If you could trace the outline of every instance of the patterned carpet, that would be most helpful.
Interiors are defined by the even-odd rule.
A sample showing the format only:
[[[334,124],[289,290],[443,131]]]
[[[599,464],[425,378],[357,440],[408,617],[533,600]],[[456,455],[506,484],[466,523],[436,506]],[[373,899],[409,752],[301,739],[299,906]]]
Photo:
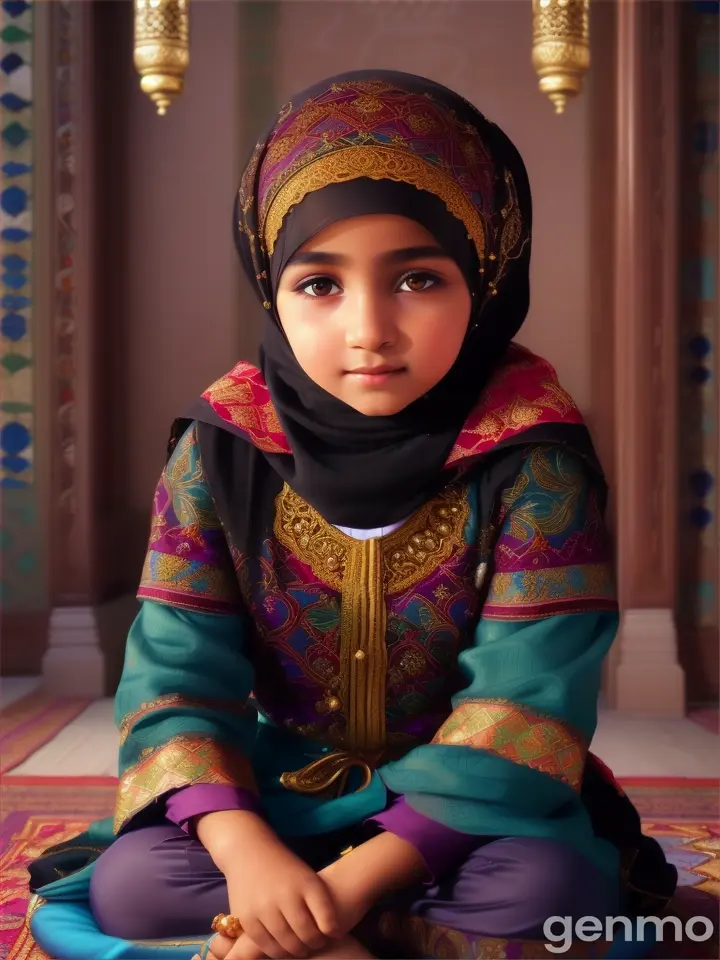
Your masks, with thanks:
[[[47,847],[81,832],[91,820],[107,816],[112,810],[116,781],[111,778],[4,777],[0,789],[0,960],[49,960],[33,943],[24,922],[29,899],[26,865]],[[720,890],[720,813],[718,809],[719,783],[712,780],[662,779],[623,779],[623,785],[643,816],[645,832],[659,839],[669,857],[679,869],[682,888],[678,909],[678,916],[707,915],[716,917]],[[715,952],[689,952],[683,946],[682,957],[709,960],[718,956],[717,948],[697,943],[697,948],[711,949]],[[480,956],[507,957],[512,953],[495,951]],[[654,957],[673,957],[673,951],[664,954],[660,948]],[[676,960],[680,953],[675,944],[674,948]]]
[[[91,699],[61,699],[53,698],[40,691],[35,691],[4,708],[0,712],[0,775],[5,774],[18,766],[57,735],[66,726],[83,712],[91,703]]]

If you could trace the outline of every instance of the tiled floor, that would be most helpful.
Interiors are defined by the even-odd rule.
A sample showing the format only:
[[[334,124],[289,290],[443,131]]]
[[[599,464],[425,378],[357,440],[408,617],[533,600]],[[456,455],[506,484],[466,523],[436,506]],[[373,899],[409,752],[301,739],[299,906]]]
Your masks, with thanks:
[[[660,720],[621,715],[613,711],[603,710],[592,748],[618,776],[655,776],[720,777],[720,737],[687,720]],[[113,700],[105,699],[96,702],[44,747],[11,772],[18,775],[113,776],[117,769],[117,735],[113,722]],[[2,683],[2,705],[6,704],[33,690],[39,682],[34,678],[5,678]]]

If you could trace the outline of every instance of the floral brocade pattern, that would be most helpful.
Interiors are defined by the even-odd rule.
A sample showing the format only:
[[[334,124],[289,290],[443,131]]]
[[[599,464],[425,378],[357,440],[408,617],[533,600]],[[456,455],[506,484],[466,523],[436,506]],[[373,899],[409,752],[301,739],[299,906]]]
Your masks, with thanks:
[[[193,427],[180,440],[157,487],[154,499],[149,543],[137,598],[151,600],[202,612],[220,613],[237,612],[240,604],[240,594],[225,536],[216,515],[210,494],[204,481],[195,428]]]
[[[249,612],[253,627],[247,640],[255,674],[254,692],[261,711],[281,727],[338,746],[374,749],[384,741],[388,757],[432,739],[451,714],[451,697],[463,687],[457,656],[471,644],[480,618],[502,620],[542,619],[564,613],[615,610],[614,586],[601,510],[580,458],[561,447],[532,447],[512,484],[500,493],[486,528],[479,530],[476,486],[455,483],[415,513],[397,532],[374,541],[377,584],[371,590],[353,556],[368,547],[338,531],[286,486],[276,500],[273,531],[254,557],[235,552],[211,510],[212,502],[202,472],[195,430],[191,429],[177,446],[158,491],[148,563],[139,596],[197,610]],[[576,758],[571,745],[563,745],[561,731],[529,724],[532,729],[517,729],[517,762],[529,761],[572,782]],[[494,750],[510,728],[505,721],[500,729],[482,734]],[[358,714],[358,703],[373,702],[378,716],[365,721]],[[360,630],[370,591],[375,625]],[[176,565],[183,575],[172,578],[163,573],[163,563]],[[551,761],[549,742],[559,745]]]
[[[348,734],[348,711],[352,697],[348,665],[343,649],[349,639],[343,634],[343,604],[344,550],[357,543],[333,528],[286,488],[277,501],[276,538],[265,541],[259,558],[236,557],[243,597],[257,629],[252,657],[256,665],[255,695],[261,710],[276,723],[306,736],[328,740],[338,746],[345,745]],[[471,582],[476,545],[467,543],[464,534],[471,510],[462,489],[435,499],[393,535],[381,540],[382,569],[387,589],[382,600],[386,607],[386,668],[381,679],[388,751],[400,752],[418,742],[427,742],[450,711],[450,697],[462,686],[456,656],[469,642],[480,602]],[[435,551],[427,550],[428,528],[436,532]]]
[[[484,618],[502,620],[535,619],[581,611],[616,610],[616,597],[610,547],[597,494],[588,486],[586,473],[578,458],[559,447],[548,448],[534,447],[512,487],[504,492],[499,512],[500,533],[493,552],[493,572],[483,610]]]
[[[383,79],[357,79],[333,84],[317,96],[283,109],[264,153],[258,186],[259,232],[265,250],[271,254],[286,213],[312,191],[329,185],[363,177],[402,181],[437,195],[457,218],[463,222],[476,247],[481,263],[490,249],[495,262],[501,252],[505,259],[517,255],[516,246],[522,246],[524,231],[511,182],[507,184],[507,203],[501,214],[494,205],[496,169],[475,125],[461,122],[453,111],[426,92],[409,92]],[[253,185],[244,182],[241,187],[241,207],[247,204]],[[499,263],[498,278],[505,264]]]
[[[257,448],[267,453],[290,453],[290,446],[284,434],[268,389],[261,372],[250,363],[242,361],[231,371],[211,386],[202,396],[221,419],[236,426],[249,437]]]
[[[465,461],[490,453],[497,444],[509,440],[530,428],[544,424],[582,424],[581,414],[568,394],[563,390],[551,365],[517,344],[511,344],[503,364],[494,374],[475,409],[470,414],[447,459],[446,468],[455,468]],[[289,442],[284,434],[262,373],[253,365],[243,361],[208,389],[202,396],[218,417],[262,452],[292,454]]]
[[[116,834],[136,815],[157,798],[173,791],[197,784],[222,784],[256,790],[254,776],[249,761],[226,744],[221,744],[209,738],[178,735],[158,747],[143,750],[139,761],[126,769],[118,785],[114,824]]]
[[[525,765],[567,783],[575,790],[580,790],[588,745],[584,739],[555,718],[539,715],[528,708],[513,703],[488,700],[466,700],[459,705],[434,737],[433,743],[464,746],[484,750],[519,764]]]
[[[470,414],[451,451],[446,463],[448,467],[489,452],[497,445],[531,428],[544,424],[582,424],[582,416],[569,394],[561,387],[554,369],[549,363],[517,344],[512,344],[501,367],[496,371],[485,390],[477,407]]]

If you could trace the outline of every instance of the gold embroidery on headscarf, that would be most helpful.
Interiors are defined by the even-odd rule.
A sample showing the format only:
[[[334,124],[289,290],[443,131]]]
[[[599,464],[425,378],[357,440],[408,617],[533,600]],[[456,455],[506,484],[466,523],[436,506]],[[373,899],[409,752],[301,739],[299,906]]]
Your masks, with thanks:
[[[481,260],[485,251],[485,236],[482,218],[461,186],[446,172],[424,159],[399,149],[376,145],[355,145],[330,152],[319,157],[297,171],[281,186],[271,202],[260,230],[268,254],[272,255],[285,215],[309,194],[331,184],[342,183],[362,178],[403,182],[434,194],[444,202],[449,212],[464,224]]]
[[[530,237],[529,232],[518,248],[518,243],[522,234],[522,218],[519,208],[515,184],[510,171],[506,169],[504,177],[508,192],[508,201],[501,211],[503,223],[500,233],[499,251],[499,257],[490,256],[491,260],[497,260],[497,267],[493,283],[495,289],[505,275],[509,261],[520,258],[524,248]]]

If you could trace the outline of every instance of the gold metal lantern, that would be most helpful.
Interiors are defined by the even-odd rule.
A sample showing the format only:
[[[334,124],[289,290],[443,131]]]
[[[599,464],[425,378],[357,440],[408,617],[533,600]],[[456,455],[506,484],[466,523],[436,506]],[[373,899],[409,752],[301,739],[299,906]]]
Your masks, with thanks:
[[[590,65],[589,28],[589,0],[533,0],[533,36],[532,63],[540,79],[539,86],[541,91],[547,94],[558,114],[563,112],[568,99],[580,94],[584,76]]]
[[[182,93],[185,73],[189,65],[189,0],[134,0],[135,20],[134,63],[141,77],[141,88],[156,105],[158,114],[163,116],[174,99]]]

